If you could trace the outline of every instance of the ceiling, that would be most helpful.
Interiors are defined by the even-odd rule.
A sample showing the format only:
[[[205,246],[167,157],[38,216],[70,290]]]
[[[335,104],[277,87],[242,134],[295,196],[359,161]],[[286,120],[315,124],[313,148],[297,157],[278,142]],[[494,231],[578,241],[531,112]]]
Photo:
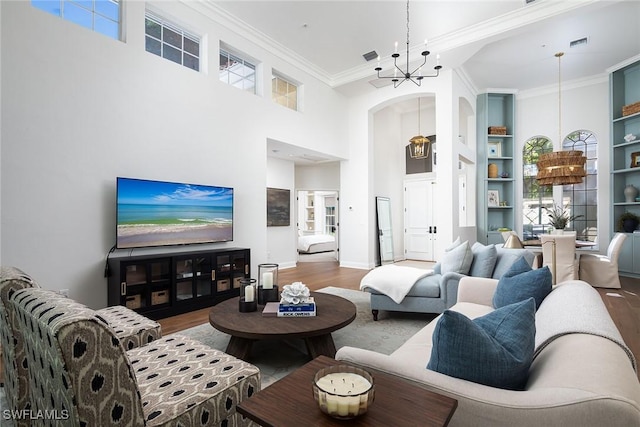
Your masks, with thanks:
[[[607,68],[640,53],[640,0],[536,0],[528,4],[523,0],[411,0],[410,5],[410,58],[420,59],[426,38],[430,52],[425,70],[432,70],[438,53],[442,67],[458,70],[478,92],[499,89],[527,90],[558,84],[558,61],[553,55],[562,50],[562,81],[567,81],[606,75]],[[303,69],[348,96],[376,89],[375,60],[368,62],[361,55],[375,50],[380,56],[383,70],[392,70],[391,56],[396,40],[399,45],[400,60],[406,64],[407,4],[402,0],[262,1],[236,1],[209,1],[210,7],[225,17],[236,31],[287,61]],[[570,42],[585,38],[588,42],[570,48]]]

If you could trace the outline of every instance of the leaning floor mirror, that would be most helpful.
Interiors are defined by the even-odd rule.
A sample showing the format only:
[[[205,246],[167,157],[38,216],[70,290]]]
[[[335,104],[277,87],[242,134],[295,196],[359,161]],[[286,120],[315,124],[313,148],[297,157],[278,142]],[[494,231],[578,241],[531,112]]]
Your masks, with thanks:
[[[377,230],[379,245],[380,265],[388,264],[394,262],[393,239],[391,216],[391,208],[390,199],[386,197],[376,197],[377,226]]]

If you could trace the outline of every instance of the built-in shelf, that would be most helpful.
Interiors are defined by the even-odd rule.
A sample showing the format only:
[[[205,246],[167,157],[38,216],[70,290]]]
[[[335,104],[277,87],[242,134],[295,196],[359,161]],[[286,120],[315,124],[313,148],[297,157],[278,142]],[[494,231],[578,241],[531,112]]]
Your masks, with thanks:
[[[479,95],[477,99],[477,194],[478,207],[477,212],[477,240],[483,244],[503,243],[502,234],[496,231],[500,228],[507,228],[513,230],[515,225],[515,211],[514,207],[515,197],[514,160],[515,109],[514,94],[508,93],[485,93]],[[506,206],[489,206],[488,197],[489,191],[497,191],[501,203],[506,202]],[[488,133],[490,126],[506,126],[507,135],[497,135]],[[488,172],[489,164],[494,164],[498,169],[498,178],[490,178]],[[490,144],[495,149],[496,144],[499,151],[489,151]],[[506,174],[505,178],[500,176]]]
[[[622,107],[640,101],[640,55],[635,62],[627,62],[618,68],[614,67],[610,75],[610,99],[611,139],[612,143],[611,151],[611,234],[618,232],[617,225],[619,217],[625,212],[631,212],[640,216],[640,202],[627,202],[624,195],[625,186],[632,185],[640,189],[640,167],[633,167],[632,160],[640,155],[640,112],[622,117]],[[628,233],[619,260],[619,270],[621,274],[640,277],[640,234]],[[629,134],[637,135],[634,141],[627,141],[623,138]]]

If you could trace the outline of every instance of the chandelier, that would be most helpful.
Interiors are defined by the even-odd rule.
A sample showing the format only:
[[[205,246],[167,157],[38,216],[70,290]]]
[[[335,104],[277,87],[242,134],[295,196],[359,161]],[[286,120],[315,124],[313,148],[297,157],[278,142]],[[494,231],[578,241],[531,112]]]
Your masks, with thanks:
[[[430,153],[431,141],[426,137],[421,134],[420,129],[420,97],[418,97],[418,135],[411,138],[410,141],[410,157],[416,159],[423,159],[428,158]]]
[[[547,186],[577,184],[581,183],[586,173],[584,169],[586,158],[582,151],[573,150],[569,151],[557,151],[541,154],[537,163],[538,172],[536,178],[539,185]],[[561,119],[561,58],[565,53],[559,52],[554,55],[558,58],[558,121],[559,141],[562,142]]]
[[[379,79],[391,79],[394,85],[394,88],[396,88],[405,81],[409,80],[418,86],[420,86],[424,77],[437,77],[442,66],[439,63],[439,55],[437,55],[437,63],[434,69],[436,74],[426,75],[422,75],[422,67],[426,64],[427,56],[431,53],[427,50],[422,51],[421,54],[424,58],[423,63],[412,71],[410,71],[410,65],[409,56],[410,44],[409,37],[410,33],[409,26],[409,1],[407,0],[407,26],[406,49],[406,70],[401,69],[398,65],[397,61],[400,56],[398,52],[398,42],[395,43],[395,53],[391,55],[394,61],[394,76],[381,76],[380,58],[378,55],[378,65],[375,70]],[[426,47],[426,39],[425,41],[425,49]]]

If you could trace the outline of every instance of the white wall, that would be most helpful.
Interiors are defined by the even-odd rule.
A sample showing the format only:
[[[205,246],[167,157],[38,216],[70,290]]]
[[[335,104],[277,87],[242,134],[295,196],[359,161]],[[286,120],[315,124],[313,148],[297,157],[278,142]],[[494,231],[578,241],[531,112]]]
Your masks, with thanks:
[[[610,238],[610,207],[612,198],[610,194],[610,151],[611,147],[609,125],[609,89],[607,76],[602,76],[587,80],[562,83],[562,139],[573,130],[587,130],[593,132],[598,141],[598,233],[600,242],[608,242]],[[521,93],[516,95],[516,147],[514,168],[517,172],[517,176],[521,176],[522,166],[522,151],[525,141],[534,136],[542,135],[552,139],[556,149],[561,150],[561,142],[558,137],[558,87],[551,86]],[[516,181],[516,206],[522,206],[522,181]],[[522,217],[516,216],[516,230],[522,230]],[[606,245],[601,245],[600,251],[606,251]]]
[[[277,263],[281,269],[295,266],[297,258],[296,246],[297,240],[296,217],[295,205],[294,201],[296,192],[295,191],[294,166],[293,162],[267,157],[267,187],[290,190],[290,224],[287,226],[267,227],[267,261],[270,263]]]
[[[403,179],[405,172],[405,141],[409,139],[404,137],[407,131],[404,127],[406,121],[405,116],[417,117],[415,113],[400,114],[392,105],[373,113],[373,130],[374,134],[373,148],[374,152],[373,163],[374,172],[373,197],[388,197],[390,201],[393,239],[393,251],[395,260],[404,259],[404,237],[402,232],[404,221]],[[378,244],[376,217],[375,211],[370,234],[374,240],[374,249]],[[413,121],[414,135],[417,130],[417,121]],[[379,251],[375,250],[376,260],[379,255]]]
[[[107,290],[103,272],[105,256],[115,240],[115,177],[124,176],[235,187],[235,242],[216,246],[251,247],[253,274],[259,263],[267,261],[266,193],[267,179],[266,140],[270,138],[346,158],[346,110],[343,97],[308,75],[257,48],[182,3],[161,1],[154,4],[207,37],[204,65],[209,74],[195,72],[144,51],[144,2],[123,2],[126,18],[126,43],[118,42],[36,9],[26,2],[2,2],[2,59],[1,188],[2,206],[0,224],[2,265],[16,265],[34,276],[46,289],[70,289],[70,296],[92,307],[105,307]],[[269,88],[271,65],[304,84],[305,113],[295,112],[272,103],[269,90],[263,98],[218,82],[218,43],[220,39],[263,61],[260,67],[267,72],[261,86]],[[285,263],[291,255],[282,254]]]
[[[340,162],[329,162],[316,165],[299,165],[295,167],[295,185],[297,190],[330,190],[335,191],[339,190],[341,181],[340,176]]]

